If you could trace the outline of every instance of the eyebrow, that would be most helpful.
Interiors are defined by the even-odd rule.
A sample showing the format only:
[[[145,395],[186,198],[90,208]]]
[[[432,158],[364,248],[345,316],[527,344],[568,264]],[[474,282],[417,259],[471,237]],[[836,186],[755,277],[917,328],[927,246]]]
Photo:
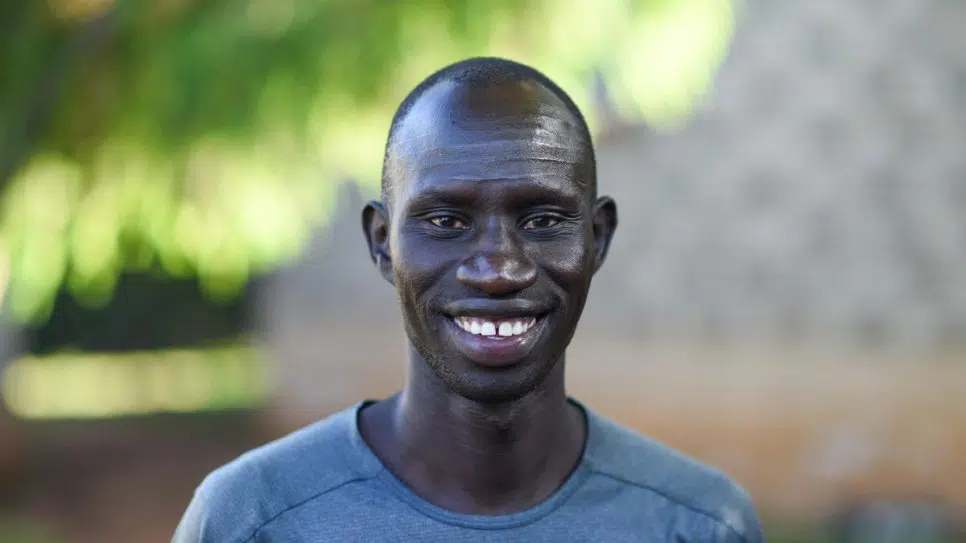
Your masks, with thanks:
[[[434,188],[430,188],[420,192],[409,199],[408,208],[419,208],[442,204],[460,207],[473,205],[479,203],[482,197],[480,191],[465,188],[455,189],[451,188],[447,189]]]

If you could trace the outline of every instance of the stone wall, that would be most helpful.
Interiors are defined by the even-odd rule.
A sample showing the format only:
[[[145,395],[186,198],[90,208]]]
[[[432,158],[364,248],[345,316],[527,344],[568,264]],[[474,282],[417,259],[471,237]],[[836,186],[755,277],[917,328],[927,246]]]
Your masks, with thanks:
[[[616,196],[624,212],[615,248],[595,292],[594,318],[630,323],[634,331],[675,332],[706,337],[930,347],[966,339],[966,130],[966,4],[941,0],[842,1],[746,0],[735,43],[708,103],[692,124],[677,132],[661,134],[640,131],[600,146],[601,186]]]

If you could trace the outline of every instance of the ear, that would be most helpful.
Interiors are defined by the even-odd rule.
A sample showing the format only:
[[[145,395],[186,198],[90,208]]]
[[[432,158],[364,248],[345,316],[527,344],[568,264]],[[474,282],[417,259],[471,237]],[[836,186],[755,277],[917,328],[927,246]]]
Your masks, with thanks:
[[[389,244],[389,215],[381,202],[375,201],[369,201],[362,210],[362,225],[371,258],[381,274],[390,284],[394,284],[390,249]]]
[[[593,230],[595,249],[595,255],[594,272],[598,271],[602,265],[605,259],[618,222],[616,202],[611,198],[607,196],[601,196],[596,202],[594,207],[593,226]]]

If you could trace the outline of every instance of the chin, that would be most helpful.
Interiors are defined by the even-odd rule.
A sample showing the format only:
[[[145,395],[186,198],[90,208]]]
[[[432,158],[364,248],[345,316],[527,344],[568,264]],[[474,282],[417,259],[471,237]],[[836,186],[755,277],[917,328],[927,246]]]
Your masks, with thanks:
[[[537,388],[537,384],[529,384],[513,386],[491,386],[475,384],[469,384],[467,385],[457,385],[450,389],[463,397],[473,402],[485,405],[499,405],[513,403],[523,398]]]
[[[555,365],[550,363],[524,360],[515,365],[498,368],[481,367],[470,360],[462,360],[458,369],[450,368],[448,372],[442,368],[437,373],[449,390],[474,402],[485,404],[501,404],[513,402],[526,396],[539,388],[551,373]]]

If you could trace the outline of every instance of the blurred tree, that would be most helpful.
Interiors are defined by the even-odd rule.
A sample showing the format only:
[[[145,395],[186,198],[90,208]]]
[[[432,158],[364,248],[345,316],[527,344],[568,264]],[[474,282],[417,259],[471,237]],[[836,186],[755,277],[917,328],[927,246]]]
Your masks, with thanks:
[[[112,299],[104,307],[91,308],[80,305],[62,289],[58,292],[50,318],[41,325],[24,327],[24,350],[35,355],[46,355],[64,351],[103,353],[117,351],[141,351],[177,348],[197,348],[234,343],[250,332],[250,318],[253,308],[253,281],[241,289],[239,294],[226,303],[209,304],[198,291],[198,284],[190,278],[173,278],[158,274],[125,272],[119,275]]]
[[[531,63],[559,82],[595,120],[590,98],[594,74],[602,74],[618,113],[660,124],[680,120],[707,87],[726,50],[733,26],[732,0],[399,0],[46,0],[4,0],[0,5],[0,299],[19,320],[45,320],[62,284],[83,304],[94,306],[107,302],[122,271],[157,269],[176,277],[197,276],[208,297],[225,300],[235,296],[250,274],[267,269],[297,254],[312,225],[325,218],[334,180],[349,177],[376,184],[383,142],[392,110],[408,89],[439,66],[473,55],[500,55]]]

